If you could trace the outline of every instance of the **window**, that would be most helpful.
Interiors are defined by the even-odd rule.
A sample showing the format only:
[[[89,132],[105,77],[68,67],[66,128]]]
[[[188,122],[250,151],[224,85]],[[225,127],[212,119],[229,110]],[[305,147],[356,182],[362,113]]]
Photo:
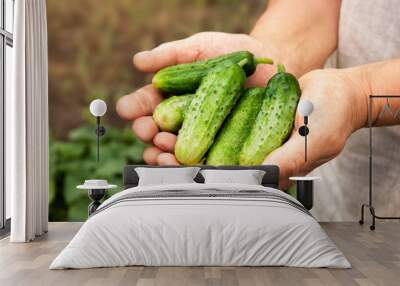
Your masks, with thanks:
[[[5,229],[6,226],[9,226],[10,210],[10,194],[7,193],[5,189],[5,178],[4,174],[5,168],[4,169],[5,163],[4,158],[5,152],[4,148],[5,130],[4,114],[5,112],[4,108],[6,99],[11,92],[11,74],[13,62],[12,51],[13,44],[14,12],[14,0],[0,0],[0,229]]]

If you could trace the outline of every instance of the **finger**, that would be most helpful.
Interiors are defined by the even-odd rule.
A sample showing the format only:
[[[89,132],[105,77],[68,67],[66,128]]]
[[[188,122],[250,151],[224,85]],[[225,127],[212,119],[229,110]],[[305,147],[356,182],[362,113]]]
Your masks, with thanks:
[[[151,116],[145,116],[139,118],[133,122],[132,127],[133,131],[141,141],[148,143],[151,142],[154,137],[158,132],[158,128],[156,124]]]
[[[265,87],[267,84],[269,80],[276,72],[276,66],[274,65],[260,64],[261,65],[257,65],[256,70],[247,80],[245,86],[246,87]]]
[[[147,85],[142,88],[130,94],[126,95],[122,97],[117,101],[116,108],[117,112],[121,118],[128,120],[134,120],[142,116],[152,115],[153,111],[156,107],[163,99],[159,92],[151,85]]]
[[[168,132],[161,132],[157,134],[156,135],[153,140],[153,144],[162,150],[166,152],[168,152],[173,153],[177,137],[176,135]]]
[[[140,70],[146,72],[155,72],[159,70],[164,67],[177,64],[191,62],[200,59],[203,53],[201,47],[201,41],[196,40],[195,38],[190,37],[185,39],[171,42],[163,44],[152,50],[140,52],[134,55],[133,60],[133,64]]]
[[[143,153],[143,158],[147,165],[157,165],[157,156],[163,152],[159,149],[153,146],[146,148]]]
[[[158,155],[157,162],[160,165],[180,165],[180,163],[179,163],[174,155],[170,153],[162,153]]]
[[[278,165],[280,169],[280,177],[282,182],[287,179],[291,176],[302,176],[308,173],[311,169],[312,162],[318,160],[313,153],[308,152],[307,162],[305,162],[304,139],[296,132],[286,143],[279,148],[270,153],[265,160],[263,164],[269,164]]]
[[[280,179],[279,185],[279,189],[285,191],[286,191],[292,186],[294,182],[288,179],[282,179],[281,181]]]

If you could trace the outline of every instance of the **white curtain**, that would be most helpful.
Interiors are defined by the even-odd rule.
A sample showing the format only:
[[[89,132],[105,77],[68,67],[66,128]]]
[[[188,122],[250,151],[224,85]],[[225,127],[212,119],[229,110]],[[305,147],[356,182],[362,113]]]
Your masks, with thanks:
[[[6,185],[11,191],[11,231],[10,242],[28,242],[47,231],[48,225],[48,96],[47,39],[46,5],[45,0],[18,0],[15,2],[14,55],[15,63],[13,77],[13,93],[11,97],[6,99],[6,162],[7,166]]]

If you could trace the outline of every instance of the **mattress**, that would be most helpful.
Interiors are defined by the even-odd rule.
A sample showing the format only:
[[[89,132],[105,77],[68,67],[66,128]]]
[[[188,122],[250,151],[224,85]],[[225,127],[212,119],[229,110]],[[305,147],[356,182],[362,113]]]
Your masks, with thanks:
[[[185,184],[134,187],[123,191],[106,200],[84,224],[72,240],[50,265],[50,269],[112,267],[138,265],[151,266],[277,266],[351,268],[350,264],[343,254],[330,239],[312,215],[294,198],[276,189],[254,185],[226,184],[204,184],[193,183]]]

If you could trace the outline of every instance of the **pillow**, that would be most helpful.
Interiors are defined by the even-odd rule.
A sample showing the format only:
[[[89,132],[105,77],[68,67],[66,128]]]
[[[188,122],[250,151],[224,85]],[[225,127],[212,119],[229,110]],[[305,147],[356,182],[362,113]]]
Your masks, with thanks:
[[[257,185],[261,185],[263,178],[266,172],[262,170],[225,170],[207,169],[200,172],[204,179],[206,184],[211,183],[233,183],[240,184]]]
[[[138,167],[134,169],[138,175],[139,179],[138,185],[141,186],[154,185],[177,184],[191,183],[195,183],[194,179],[201,168],[197,167],[172,168],[154,168]]]

